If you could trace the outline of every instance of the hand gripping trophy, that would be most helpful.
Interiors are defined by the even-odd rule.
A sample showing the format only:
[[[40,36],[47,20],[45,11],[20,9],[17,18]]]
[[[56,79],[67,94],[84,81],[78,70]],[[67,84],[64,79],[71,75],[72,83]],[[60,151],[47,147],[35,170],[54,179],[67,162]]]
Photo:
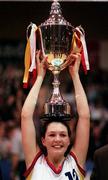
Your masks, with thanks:
[[[50,15],[48,19],[37,27],[36,25],[32,23],[28,26],[27,31],[27,44],[25,54],[25,70],[24,77],[23,81],[24,85],[27,85],[29,72],[35,72],[36,68],[35,59],[36,50],[36,46],[37,42],[38,44],[43,56],[47,56],[46,67],[52,72],[54,77],[53,86],[53,92],[51,98],[45,103],[44,108],[44,115],[42,116],[43,120],[51,119],[55,118],[65,120],[70,120],[71,118],[71,109],[69,103],[65,101],[60,93],[59,86],[60,85],[59,76],[60,72],[72,63],[72,62],[69,61],[67,57],[72,50],[74,54],[75,53],[80,52],[82,55],[82,64],[85,72],[89,69],[89,65],[87,52],[85,38],[84,31],[81,26],[74,28],[70,23],[66,21],[62,15],[60,4],[57,0],[52,2],[51,8]],[[28,35],[28,31],[29,33],[29,38]]]

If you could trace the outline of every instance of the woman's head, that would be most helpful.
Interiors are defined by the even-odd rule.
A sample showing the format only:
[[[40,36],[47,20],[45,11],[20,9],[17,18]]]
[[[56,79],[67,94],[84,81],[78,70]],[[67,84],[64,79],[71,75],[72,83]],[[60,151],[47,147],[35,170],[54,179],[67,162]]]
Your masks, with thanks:
[[[61,155],[59,154],[63,155],[66,154],[68,147],[69,149],[70,144],[71,130],[70,132],[69,124],[67,122],[61,121],[48,121],[44,122],[42,129],[42,142],[43,146],[47,149],[47,153],[51,154],[52,153],[58,154]]]

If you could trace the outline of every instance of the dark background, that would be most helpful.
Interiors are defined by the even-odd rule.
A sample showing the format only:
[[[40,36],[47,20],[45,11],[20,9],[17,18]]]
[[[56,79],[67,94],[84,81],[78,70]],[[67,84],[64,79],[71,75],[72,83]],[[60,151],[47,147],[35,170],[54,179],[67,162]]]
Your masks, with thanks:
[[[7,2],[0,2],[0,39],[3,40],[3,39],[8,40],[21,40],[21,41],[25,40],[26,34],[26,29],[29,23],[32,22],[38,25],[47,19],[49,15],[51,4],[53,2],[21,2],[15,1],[13,2],[9,1]],[[72,25],[77,26],[81,24],[84,29],[85,29],[86,35],[86,39],[89,40],[96,39],[94,40],[99,40],[108,39],[108,2],[60,2],[62,10],[63,15]]]

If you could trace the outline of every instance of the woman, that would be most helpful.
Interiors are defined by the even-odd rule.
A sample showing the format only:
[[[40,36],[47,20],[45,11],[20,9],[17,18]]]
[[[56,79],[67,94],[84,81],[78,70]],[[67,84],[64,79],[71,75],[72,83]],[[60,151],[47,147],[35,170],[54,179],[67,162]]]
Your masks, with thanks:
[[[64,123],[59,121],[53,121],[47,124],[46,129],[42,138],[42,143],[47,151],[46,157],[41,151],[36,141],[36,132],[35,127],[33,121],[33,115],[37,101],[38,95],[45,75],[46,71],[44,63],[46,59],[44,58],[41,62],[39,56],[40,53],[38,51],[37,58],[37,63],[38,75],[36,80],[26,99],[22,109],[21,120],[22,136],[23,142],[23,146],[25,157],[26,165],[28,170],[26,172],[26,178],[33,180],[56,180],[54,179],[61,180],[82,180],[84,177],[84,170],[83,170],[86,158],[88,148],[89,140],[90,118],[90,114],[86,96],[79,77],[79,71],[80,63],[81,59],[79,54],[71,54],[67,57],[72,60],[72,64],[69,68],[69,72],[72,79],[75,91],[75,95],[76,103],[78,114],[78,120],[77,124],[74,144],[69,152],[66,156],[66,152],[70,145],[70,135],[68,126]]]

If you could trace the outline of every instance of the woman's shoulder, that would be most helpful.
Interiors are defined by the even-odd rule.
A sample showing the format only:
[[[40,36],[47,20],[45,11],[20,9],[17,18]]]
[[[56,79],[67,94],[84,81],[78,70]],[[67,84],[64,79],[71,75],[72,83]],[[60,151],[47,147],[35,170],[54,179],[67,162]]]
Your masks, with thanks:
[[[67,158],[71,160],[71,163],[78,167],[78,168],[83,175],[85,176],[85,171],[83,167],[82,168],[78,162],[78,160],[76,155],[72,150],[67,157]]]
[[[27,169],[24,174],[25,178],[26,177],[30,174],[34,167],[36,163],[39,159],[40,158],[41,158],[43,154],[40,150],[36,155],[31,164]]]

